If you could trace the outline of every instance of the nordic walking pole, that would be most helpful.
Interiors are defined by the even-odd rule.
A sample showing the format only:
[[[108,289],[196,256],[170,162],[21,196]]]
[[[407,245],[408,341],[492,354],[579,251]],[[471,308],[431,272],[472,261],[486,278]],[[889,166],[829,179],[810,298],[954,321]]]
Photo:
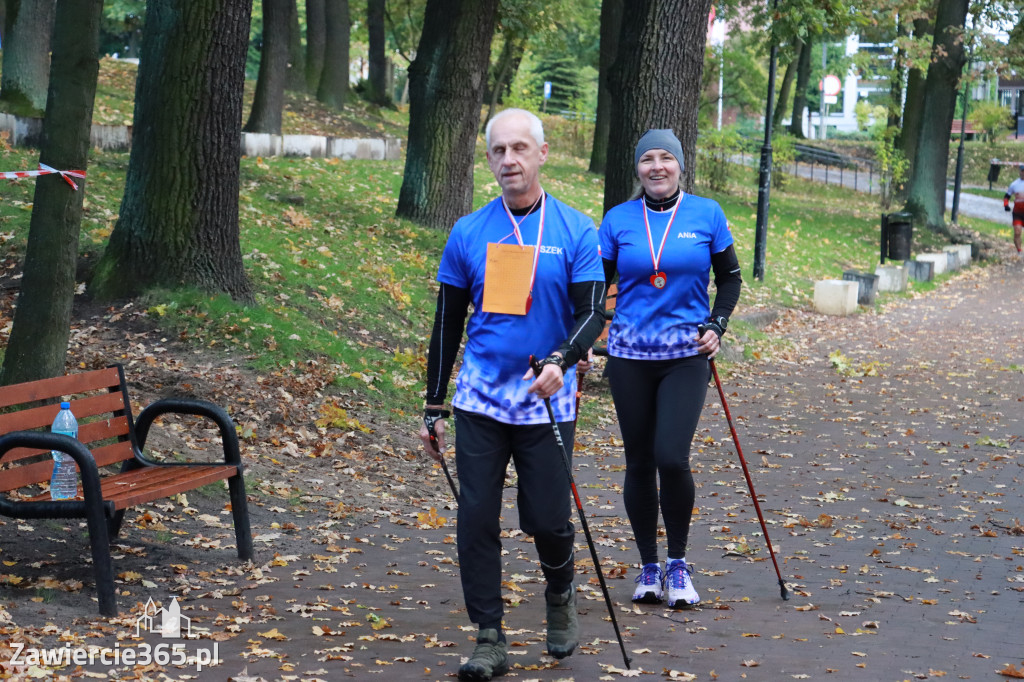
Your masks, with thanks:
[[[736,448],[748,486],[771,557],[778,578],[778,582],[781,590],[781,596],[783,600],[789,600],[789,594],[778,565],[773,547],[768,534],[765,522],[740,444],[732,419],[714,359],[708,359],[710,364],[717,388]],[[702,337],[705,329],[701,324],[698,328]]]
[[[586,518],[573,476],[570,458],[558,427],[551,403],[550,398],[545,398],[544,402],[556,441],[560,449],[580,522],[584,532],[607,607],[620,648],[626,669],[629,670],[631,661],[626,652],[623,640],[618,625],[610,595],[604,578],[594,542],[592,538]],[[530,355],[530,365],[534,372],[535,376],[540,376],[541,368],[535,357]]]
[[[458,502],[458,491],[455,483],[450,473],[445,460],[443,451],[440,448],[435,426],[436,421],[441,418],[447,418],[449,414],[447,410],[443,410],[441,416],[424,416],[424,422],[428,431],[429,437],[431,443],[439,453],[440,461],[444,474],[448,482],[454,497]]]

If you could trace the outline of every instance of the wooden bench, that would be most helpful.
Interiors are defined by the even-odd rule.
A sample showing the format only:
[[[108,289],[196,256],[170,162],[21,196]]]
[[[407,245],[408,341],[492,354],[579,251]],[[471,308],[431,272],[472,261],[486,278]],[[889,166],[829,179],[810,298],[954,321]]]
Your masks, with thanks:
[[[190,399],[164,399],[147,406],[134,421],[122,367],[117,365],[105,369],[0,387],[0,494],[0,514],[16,518],[83,518],[87,520],[100,614],[111,617],[117,613],[109,543],[119,532],[127,508],[184,492],[218,481],[227,480],[239,559],[246,560],[254,557],[238,439],[233,422],[223,409],[209,402]],[[213,421],[219,430],[223,447],[223,460],[211,463],[169,463],[152,461],[142,454],[153,420],[168,413],[205,417]],[[80,473],[79,495],[73,500],[51,500],[48,491],[39,495],[39,489],[26,487],[48,482],[54,466],[50,450],[62,451],[72,457]],[[68,398],[80,426],[78,440],[48,430],[59,409],[57,401]],[[103,474],[99,469],[113,465],[116,471]]]

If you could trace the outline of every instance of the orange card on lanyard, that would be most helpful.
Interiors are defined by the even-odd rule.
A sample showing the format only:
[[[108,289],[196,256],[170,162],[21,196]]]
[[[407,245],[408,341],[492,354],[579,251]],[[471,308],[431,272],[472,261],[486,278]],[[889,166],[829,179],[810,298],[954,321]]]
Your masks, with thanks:
[[[540,201],[540,220],[536,245],[530,246],[524,245],[518,224],[503,201],[503,205],[513,226],[513,232],[517,240],[518,244],[489,243],[487,248],[482,306],[482,312],[524,315],[529,312],[532,302],[532,292],[535,281],[544,226],[545,210],[545,198],[542,190]]]

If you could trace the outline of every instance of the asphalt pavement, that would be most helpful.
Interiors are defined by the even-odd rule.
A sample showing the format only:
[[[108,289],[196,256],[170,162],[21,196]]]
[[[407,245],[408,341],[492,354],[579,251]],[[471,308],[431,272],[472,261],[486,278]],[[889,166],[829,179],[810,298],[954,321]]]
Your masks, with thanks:
[[[818,680],[1007,679],[1003,673],[1024,668],[1024,530],[1021,480],[1024,476],[1024,329],[1021,307],[1024,267],[1013,259],[1001,264],[966,269],[934,289],[844,318],[788,311],[765,330],[772,342],[759,360],[720,366],[729,406],[791,598],[784,602],[717,393],[712,386],[694,445],[694,473],[699,486],[688,558],[702,599],[699,608],[683,611],[630,603],[637,557],[622,503],[623,454],[603,381],[592,380],[582,407],[598,425],[578,438],[574,471],[632,665],[627,673],[582,534],[577,534],[581,644],[574,655],[560,662],[544,655],[543,588],[531,540],[517,530],[514,471],[505,493],[504,586],[513,668],[504,679],[592,681],[637,675],[704,680]],[[360,528],[340,528],[334,544],[352,552],[328,565],[321,549],[278,571],[276,584],[257,583],[246,588],[249,601],[271,600],[277,609],[272,638],[260,636],[270,624],[249,627],[243,636],[221,644],[224,663],[210,680],[245,671],[265,679],[453,679],[461,660],[472,651],[474,630],[463,610],[450,502],[433,517],[411,514]],[[445,483],[438,475],[436,503],[447,500]]]

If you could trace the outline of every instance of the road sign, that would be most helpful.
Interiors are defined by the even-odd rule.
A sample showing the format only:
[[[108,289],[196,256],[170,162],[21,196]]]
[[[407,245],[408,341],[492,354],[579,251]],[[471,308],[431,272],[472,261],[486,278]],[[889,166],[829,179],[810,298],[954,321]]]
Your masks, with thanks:
[[[822,88],[826,96],[833,96],[838,95],[842,88],[842,84],[839,78],[834,75],[826,75],[822,83],[819,83],[819,87]]]
[[[544,81],[544,90],[543,95],[544,99],[550,99],[552,91],[552,83],[549,81]]]
[[[838,99],[837,95],[825,95],[824,100],[825,104],[838,104]]]

